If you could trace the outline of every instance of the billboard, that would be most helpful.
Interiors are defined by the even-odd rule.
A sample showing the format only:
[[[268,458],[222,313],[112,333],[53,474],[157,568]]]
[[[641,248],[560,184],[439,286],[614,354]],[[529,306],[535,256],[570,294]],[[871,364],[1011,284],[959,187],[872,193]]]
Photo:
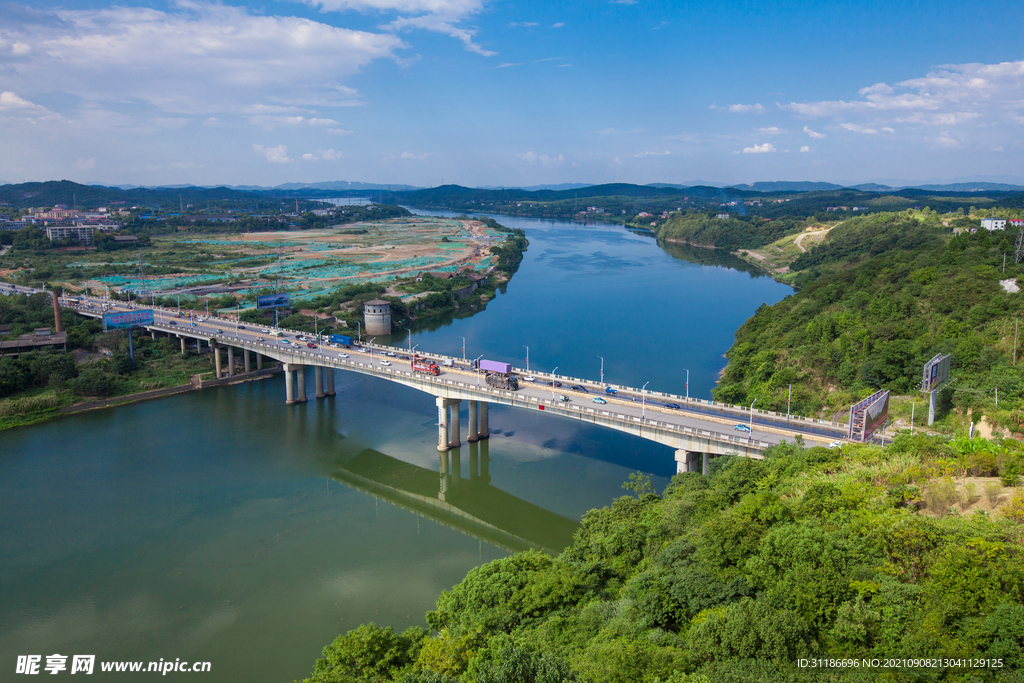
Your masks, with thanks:
[[[154,313],[152,309],[143,309],[123,312],[106,313],[103,317],[104,329],[114,329],[153,325],[154,323]]]
[[[286,292],[279,294],[272,294],[257,297],[256,302],[257,309],[262,309],[282,307],[286,307],[290,305],[289,296]]]
[[[878,391],[850,408],[850,423],[848,437],[852,440],[863,442],[868,440],[878,428],[884,425],[888,418],[889,391]]]
[[[929,392],[936,389],[949,378],[951,355],[938,354],[925,364],[923,374],[922,391]]]

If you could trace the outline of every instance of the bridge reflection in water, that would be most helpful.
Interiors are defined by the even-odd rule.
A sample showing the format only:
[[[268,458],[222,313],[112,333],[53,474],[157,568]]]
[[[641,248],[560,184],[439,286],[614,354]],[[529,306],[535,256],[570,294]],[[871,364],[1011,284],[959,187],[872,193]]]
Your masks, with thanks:
[[[489,473],[489,441],[468,443],[468,449],[455,449],[439,453],[440,473],[414,465],[371,449],[343,458],[331,475],[337,481],[465,534],[513,552],[537,548],[556,555],[569,545],[580,524],[493,487]],[[468,462],[463,462],[463,450],[468,450]]]

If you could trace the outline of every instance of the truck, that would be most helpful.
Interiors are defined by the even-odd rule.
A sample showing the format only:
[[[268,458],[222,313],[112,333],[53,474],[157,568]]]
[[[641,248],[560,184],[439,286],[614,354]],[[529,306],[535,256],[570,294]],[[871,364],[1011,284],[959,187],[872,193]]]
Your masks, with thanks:
[[[440,370],[439,366],[428,358],[421,357],[413,355],[414,356],[411,362],[411,367],[414,372],[421,372],[437,376],[440,375]]]
[[[512,374],[512,369],[510,364],[502,362],[487,360],[480,360],[476,369],[486,372],[485,380],[488,385],[496,388],[514,391],[518,390],[518,377]]]
[[[328,336],[330,343],[334,344],[347,346],[351,346],[354,342],[353,338],[345,335],[332,334]]]

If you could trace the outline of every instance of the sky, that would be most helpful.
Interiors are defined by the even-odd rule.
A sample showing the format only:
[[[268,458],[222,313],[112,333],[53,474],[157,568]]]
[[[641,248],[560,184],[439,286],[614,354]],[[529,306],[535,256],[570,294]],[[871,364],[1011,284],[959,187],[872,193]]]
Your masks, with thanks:
[[[603,0],[528,2],[505,0],[306,0],[248,3],[190,1],[116,2],[44,0],[30,4],[0,3],[0,183],[65,179],[98,184],[270,185],[341,180],[426,187],[454,183],[474,187],[570,183],[742,183],[779,180],[909,183],[984,180],[1024,184],[1024,6],[1019,0],[803,2]]]

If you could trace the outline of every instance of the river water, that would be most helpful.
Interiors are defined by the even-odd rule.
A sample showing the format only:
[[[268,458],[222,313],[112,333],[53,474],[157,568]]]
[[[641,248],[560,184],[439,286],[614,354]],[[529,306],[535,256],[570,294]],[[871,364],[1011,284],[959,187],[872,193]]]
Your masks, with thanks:
[[[96,661],[210,661],[204,681],[281,682],[307,676],[321,648],[342,632],[368,621],[401,629],[423,622],[437,595],[457,582],[473,567],[527,546],[557,551],[567,543],[582,514],[617,497],[630,472],[644,470],[661,490],[674,470],[671,450],[637,438],[547,415],[498,406],[490,409],[491,439],[448,456],[449,481],[441,483],[433,397],[379,379],[338,372],[335,398],[286,408],[282,377],[73,416],[0,435],[0,680],[13,678],[18,655],[43,655],[85,655],[96,655]],[[433,321],[412,332],[421,350],[458,355],[483,356],[525,366],[527,345],[532,368],[597,379],[602,357],[608,382],[684,393],[688,368],[690,395],[709,396],[737,327],[763,302],[773,304],[791,291],[724,254],[669,246],[621,228],[498,217],[506,225],[525,228],[531,244],[518,273],[486,310],[470,317]],[[97,663],[92,681],[147,679],[155,674],[102,674]]]

